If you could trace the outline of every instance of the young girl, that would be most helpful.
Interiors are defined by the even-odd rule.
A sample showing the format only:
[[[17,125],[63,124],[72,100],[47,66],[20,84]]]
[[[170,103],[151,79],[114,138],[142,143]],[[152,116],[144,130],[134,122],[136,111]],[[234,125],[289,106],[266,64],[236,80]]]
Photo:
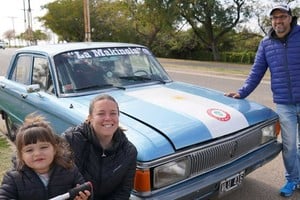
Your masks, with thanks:
[[[3,178],[2,184],[0,188],[0,199],[37,200],[44,200],[52,198],[65,193],[79,184],[83,184],[85,180],[73,163],[72,157],[66,142],[60,137],[54,133],[50,125],[45,121],[43,117],[31,115],[26,118],[24,123],[20,128],[16,137],[16,144],[17,156],[15,164],[15,168],[7,172]],[[74,199],[88,199],[91,193],[87,190],[79,193]]]

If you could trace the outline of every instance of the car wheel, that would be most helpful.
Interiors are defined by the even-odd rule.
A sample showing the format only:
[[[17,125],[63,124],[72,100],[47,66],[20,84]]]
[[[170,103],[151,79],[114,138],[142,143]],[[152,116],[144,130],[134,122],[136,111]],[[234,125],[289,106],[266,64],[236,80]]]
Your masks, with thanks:
[[[14,142],[16,138],[17,131],[17,127],[12,121],[6,113],[2,113],[2,117],[5,121],[6,128],[7,130],[6,134],[9,139]]]

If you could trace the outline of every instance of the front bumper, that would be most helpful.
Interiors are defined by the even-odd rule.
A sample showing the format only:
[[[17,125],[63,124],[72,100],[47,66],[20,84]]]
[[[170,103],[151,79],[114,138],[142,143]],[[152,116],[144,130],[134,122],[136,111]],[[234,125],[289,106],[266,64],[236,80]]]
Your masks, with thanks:
[[[194,199],[206,199],[217,194],[218,194],[220,182],[225,179],[244,170],[246,175],[258,168],[262,166],[276,157],[280,153],[282,148],[282,144],[275,141],[234,161],[233,162],[222,167],[199,176],[169,188],[163,190],[146,197],[139,196],[133,193],[130,198],[132,200],[149,199],[153,200],[158,199],[156,200]]]

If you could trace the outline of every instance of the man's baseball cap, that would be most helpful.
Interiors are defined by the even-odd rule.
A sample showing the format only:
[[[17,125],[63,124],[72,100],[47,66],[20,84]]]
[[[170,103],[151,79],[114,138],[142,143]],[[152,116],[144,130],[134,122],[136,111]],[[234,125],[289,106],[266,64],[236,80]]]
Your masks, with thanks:
[[[280,11],[286,12],[290,15],[292,15],[290,7],[286,4],[280,4],[273,6],[273,7],[270,12],[270,15],[272,15],[273,11],[278,10],[282,10]]]

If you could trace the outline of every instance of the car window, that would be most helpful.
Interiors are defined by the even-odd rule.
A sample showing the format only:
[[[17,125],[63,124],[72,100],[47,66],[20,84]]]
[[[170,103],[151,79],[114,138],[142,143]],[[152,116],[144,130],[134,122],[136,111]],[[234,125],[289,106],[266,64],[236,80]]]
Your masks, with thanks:
[[[146,57],[144,56],[132,56],[131,55],[130,60],[131,58],[132,68],[135,73],[141,71],[146,71],[147,73],[151,72],[149,71],[150,67],[149,63]]]
[[[59,88],[60,93],[63,94],[72,93],[74,89],[73,86],[74,84],[72,80],[71,66],[68,62],[64,55],[59,55],[54,57],[55,67],[57,72]]]
[[[32,83],[33,84],[39,84],[42,91],[53,93],[53,84],[49,68],[49,64],[46,58],[39,57],[35,57],[33,61]]]
[[[92,49],[78,50],[67,52],[54,56],[55,67],[58,75],[60,93],[77,93],[110,88],[124,88],[124,87],[148,83],[157,84],[157,82],[165,82],[171,80],[160,64],[156,60],[155,58],[148,49],[139,47],[115,47],[113,48],[104,48]]]
[[[29,85],[30,83],[30,76],[31,64],[32,56],[24,55],[20,55],[16,60],[15,66],[13,72],[11,79],[17,82],[22,84]]]

